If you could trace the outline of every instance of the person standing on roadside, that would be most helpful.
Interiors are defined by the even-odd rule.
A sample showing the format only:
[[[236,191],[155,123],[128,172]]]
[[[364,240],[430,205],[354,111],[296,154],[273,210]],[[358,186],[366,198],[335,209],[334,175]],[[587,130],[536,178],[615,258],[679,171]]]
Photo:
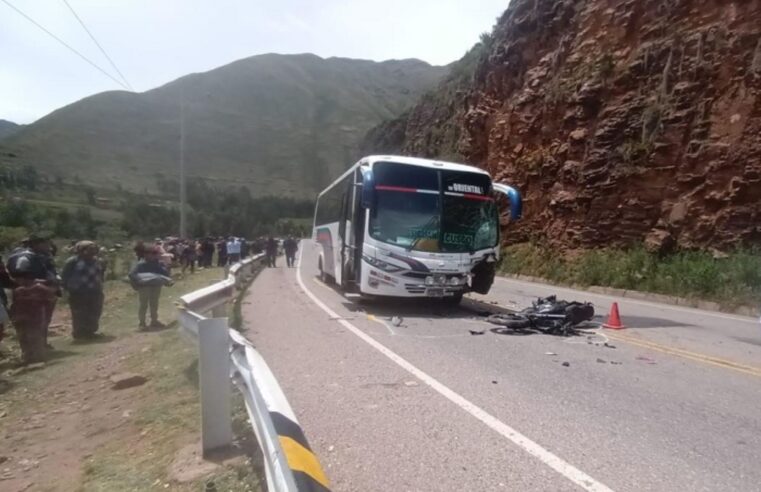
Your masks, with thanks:
[[[298,249],[298,244],[296,240],[292,235],[285,240],[283,244],[284,248],[288,267],[293,267],[295,264],[295,256]]]
[[[249,254],[249,245],[248,241],[244,238],[239,238],[238,240],[240,244],[240,259],[243,260],[247,258]]]
[[[39,236],[32,236],[25,243],[26,247],[14,252],[8,260],[7,270],[14,282],[13,299],[9,314],[17,335],[22,354],[22,363],[29,364],[44,361],[46,348],[50,347],[47,343],[47,332],[60,288],[55,270],[51,268],[52,260],[49,254],[49,244],[47,239]]]
[[[138,313],[140,330],[144,330],[148,327],[155,328],[161,328],[165,326],[158,320],[158,311],[162,285],[172,286],[169,269],[159,261],[160,253],[159,248],[155,247],[146,250],[144,259],[138,262],[129,274],[132,285],[137,291],[139,296],[139,304]],[[146,315],[150,307],[151,325],[146,325]]]
[[[202,251],[202,267],[207,268],[211,268],[215,247],[212,238],[208,237],[203,240],[201,247]]]
[[[197,247],[195,241],[190,241],[189,243],[184,245],[184,249],[182,251],[181,256],[182,274],[184,275],[187,269],[190,268],[191,275],[195,273],[195,266],[197,258]]]
[[[54,295],[49,298],[43,295],[47,300],[47,304],[41,307],[44,317],[44,336],[45,344],[48,348],[52,348],[48,343],[48,332],[57,301],[61,295],[60,282],[52,254],[51,241],[47,237],[39,235],[32,235],[23,243],[23,247],[15,251],[10,257],[7,264],[7,271],[15,281],[21,278],[41,284],[53,291]]]
[[[224,238],[220,238],[217,244],[218,258],[217,267],[223,267],[227,265],[228,258],[227,247],[227,243]]]
[[[265,250],[266,248],[267,261],[269,267],[276,267],[276,261],[278,249],[278,244],[274,237],[270,236],[267,240]]]
[[[230,237],[227,243],[228,264],[232,265],[240,261],[241,245],[240,241],[235,237]]]
[[[10,276],[7,271],[1,257],[0,258],[0,343],[3,339],[5,334],[5,329],[10,319],[8,313],[8,300],[6,292],[6,289],[12,289],[17,286]]]
[[[103,285],[105,272],[101,261],[97,256],[99,249],[93,241],[79,241],[75,247],[75,255],[67,260],[62,271],[62,286],[67,293],[72,317],[72,338],[77,339],[93,338],[99,329],[99,323],[102,313],[104,300]]]

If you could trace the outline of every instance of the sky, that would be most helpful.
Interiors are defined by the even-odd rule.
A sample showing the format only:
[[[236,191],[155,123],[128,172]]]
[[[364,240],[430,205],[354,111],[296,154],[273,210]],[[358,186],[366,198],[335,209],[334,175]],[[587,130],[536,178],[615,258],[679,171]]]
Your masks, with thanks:
[[[437,65],[447,64],[459,58],[477,41],[480,33],[490,30],[510,0],[115,0],[67,0],[114,62],[134,90],[140,92],[154,88],[189,73],[204,72],[242,58],[263,53],[314,53],[323,57],[335,56],[376,60],[418,58]],[[12,4],[118,80],[118,75],[62,0],[0,0],[0,118],[20,123],[30,123],[56,109],[98,92],[122,89],[118,84],[77,56],[4,3]]]

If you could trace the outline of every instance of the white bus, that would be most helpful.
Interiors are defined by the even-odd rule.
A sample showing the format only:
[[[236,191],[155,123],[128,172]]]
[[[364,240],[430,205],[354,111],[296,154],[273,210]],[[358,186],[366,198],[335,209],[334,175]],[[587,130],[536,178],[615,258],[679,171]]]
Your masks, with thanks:
[[[500,253],[500,226],[496,192],[507,194],[512,220],[520,218],[522,205],[520,194],[513,187],[493,183],[488,173],[478,168],[460,164],[401,156],[370,156],[362,159],[318,195],[315,214],[313,237],[317,244],[319,273],[323,281],[337,283],[345,292],[370,298],[375,296],[443,298],[446,302],[458,303],[467,291],[487,294],[493,282]]]

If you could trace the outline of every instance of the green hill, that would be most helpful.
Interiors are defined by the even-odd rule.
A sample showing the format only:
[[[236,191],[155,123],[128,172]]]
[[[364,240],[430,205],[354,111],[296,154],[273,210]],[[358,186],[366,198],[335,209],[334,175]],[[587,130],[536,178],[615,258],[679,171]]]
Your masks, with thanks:
[[[6,120],[0,119],[0,140],[10,136],[18,132],[24,126]]]
[[[120,91],[100,93],[57,110],[0,142],[0,164],[31,165],[48,176],[104,188],[151,192],[177,181],[181,100],[185,106],[186,163],[188,176],[205,179],[213,186],[246,186],[256,195],[312,196],[358,157],[358,144],[367,131],[382,121],[398,116],[422,94],[436,85],[447,69],[416,60],[395,60],[383,62],[335,58],[323,59],[314,55],[282,55],[268,54],[247,58],[204,73],[189,75],[143,94]]]

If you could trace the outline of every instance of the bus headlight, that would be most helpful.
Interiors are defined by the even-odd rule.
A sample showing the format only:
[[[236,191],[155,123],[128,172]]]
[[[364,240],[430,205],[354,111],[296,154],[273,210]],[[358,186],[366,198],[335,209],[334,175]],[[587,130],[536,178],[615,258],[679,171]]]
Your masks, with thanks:
[[[425,279],[425,285],[430,286],[434,285],[434,277],[432,276],[427,276]]]
[[[403,268],[396,266],[366,255],[363,255],[363,260],[372,266],[389,273],[394,273],[403,270]]]
[[[438,275],[434,275],[434,280],[437,285],[444,285],[448,282],[447,281],[446,275],[442,274],[436,274]]]
[[[453,277],[449,279],[449,284],[453,286],[458,286],[462,283],[462,279],[459,277]]]

